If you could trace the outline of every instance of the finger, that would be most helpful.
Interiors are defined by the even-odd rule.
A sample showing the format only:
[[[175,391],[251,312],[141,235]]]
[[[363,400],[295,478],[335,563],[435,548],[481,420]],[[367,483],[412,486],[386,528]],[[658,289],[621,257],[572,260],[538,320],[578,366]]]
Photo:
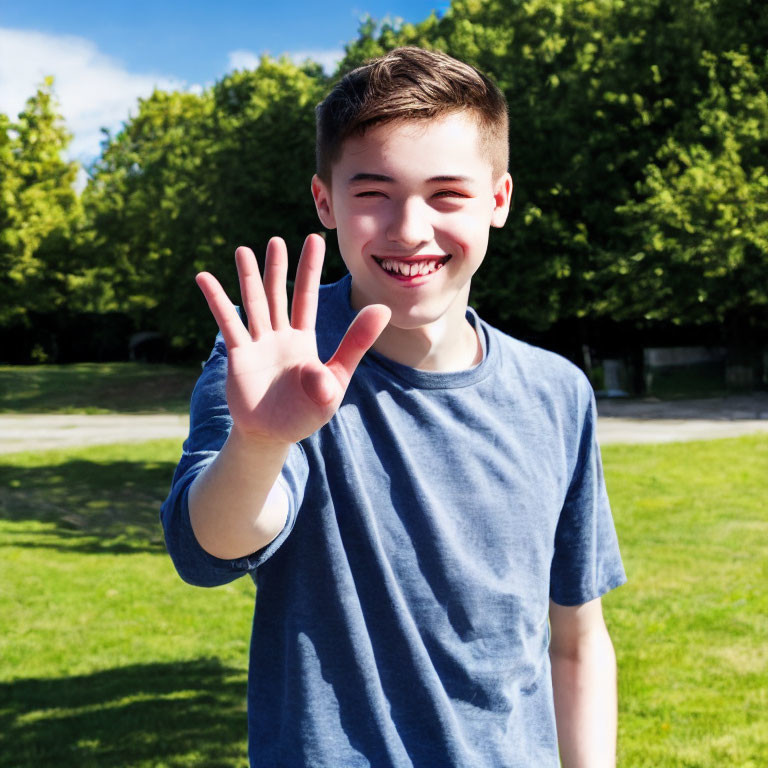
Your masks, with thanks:
[[[391,317],[391,312],[389,308],[383,305],[370,305],[362,309],[351,325],[333,356],[326,365],[336,377],[342,387],[346,389],[350,379],[360,361],[369,348],[373,345],[388,323]]]
[[[268,304],[271,323],[271,327],[275,330],[279,330],[289,327],[289,323],[287,311],[287,301],[286,286],[288,257],[286,245],[282,238],[274,237],[268,241],[264,274],[264,288]]]
[[[240,286],[242,304],[248,319],[248,329],[251,337],[255,340],[271,329],[270,317],[264,289],[259,272],[258,264],[252,250],[242,246],[236,249],[235,256]]]
[[[196,275],[196,282],[203,294],[222,334],[228,349],[250,342],[250,337],[234,306],[227,296],[217,279],[209,273],[203,272]]]
[[[307,237],[303,246],[297,270],[292,306],[291,319],[291,324],[293,328],[301,330],[311,330],[315,327],[320,279],[325,248],[325,243],[322,237],[315,234]]]

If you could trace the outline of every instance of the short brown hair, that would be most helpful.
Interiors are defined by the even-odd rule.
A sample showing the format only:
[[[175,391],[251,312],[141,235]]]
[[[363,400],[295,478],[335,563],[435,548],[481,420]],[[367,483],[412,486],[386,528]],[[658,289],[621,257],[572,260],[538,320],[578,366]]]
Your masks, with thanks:
[[[499,88],[475,68],[438,51],[431,51],[415,47],[401,47],[367,63],[344,76],[316,109],[316,153],[317,173],[326,183],[330,183],[332,166],[340,157],[344,141],[352,135],[361,135],[373,125],[402,120],[432,119],[456,112],[467,111],[476,119],[483,148],[491,160],[495,178],[508,170],[508,116],[506,100]]]

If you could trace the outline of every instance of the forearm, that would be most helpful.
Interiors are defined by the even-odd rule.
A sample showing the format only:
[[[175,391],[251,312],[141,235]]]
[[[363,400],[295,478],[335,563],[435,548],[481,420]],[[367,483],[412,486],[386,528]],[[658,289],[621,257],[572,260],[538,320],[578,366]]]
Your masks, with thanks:
[[[243,436],[233,429],[217,457],[192,483],[189,493],[189,511],[192,528],[199,543],[209,553],[222,559],[235,559],[249,555],[270,543],[284,527],[288,509],[286,496],[276,483],[291,445],[261,442]]]
[[[550,649],[558,738],[563,768],[613,768],[616,763],[617,702],[615,653],[607,630],[603,629],[586,636],[576,652],[560,652],[556,646]]]

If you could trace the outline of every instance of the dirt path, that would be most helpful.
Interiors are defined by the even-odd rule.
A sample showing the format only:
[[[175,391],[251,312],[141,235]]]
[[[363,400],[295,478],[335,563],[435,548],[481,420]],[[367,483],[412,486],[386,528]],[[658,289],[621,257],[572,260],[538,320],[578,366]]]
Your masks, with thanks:
[[[601,444],[620,443],[657,443],[721,438],[768,431],[768,392],[724,398],[664,402],[652,400],[604,400],[599,403],[598,438]],[[167,414],[153,415],[47,415],[0,415],[0,453],[125,442],[139,442],[157,438],[175,438],[181,442],[187,433],[188,416]]]
[[[752,420],[726,421],[706,419],[662,419],[648,420],[607,417],[598,419],[598,442],[602,445],[614,443],[666,443],[734,437],[761,432],[768,432],[768,420]]]
[[[95,415],[61,414],[7,415],[3,413],[0,417],[0,453],[65,448],[88,445],[145,441],[158,438],[178,438],[180,443],[188,432],[188,416],[165,414],[138,415],[128,414]]]
[[[768,392],[716,398],[663,401],[653,399],[633,400],[601,400],[598,404],[598,439],[601,444],[618,443],[648,443],[677,442],[732,437],[761,432],[768,432]]]

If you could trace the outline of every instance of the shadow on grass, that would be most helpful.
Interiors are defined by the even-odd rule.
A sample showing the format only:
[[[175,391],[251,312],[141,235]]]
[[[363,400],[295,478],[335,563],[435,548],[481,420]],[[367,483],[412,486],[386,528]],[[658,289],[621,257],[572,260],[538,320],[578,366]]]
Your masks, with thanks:
[[[200,364],[183,367],[157,364],[123,363],[84,363],[80,364],[25,366],[0,366],[0,412],[25,413],[130,413],[161,412],[186,413],[189,409],[189,399],[195,382],[200,373]]]
[[[162,550],[164,546],[158,508],[167,494],[175,465],[171,462],[128,461],[122,460],[101,462],[78,458],[34,467],[0,463],[0,519],[13,522],[36,521],[44,525],[11,532],[8,539],[13,546],[37,547],[88,553],[130,553]]]
[[[24,679],[0,684],[0,765],[4,768],[36,768],[41,765],[55,765],[62,768],[149,766],[197,766],[229,768],[247,766],[247,729],[245,672],[225,666],[215,658],[195,661],[136,665],[102,671],[87,675],[58,679]]]

